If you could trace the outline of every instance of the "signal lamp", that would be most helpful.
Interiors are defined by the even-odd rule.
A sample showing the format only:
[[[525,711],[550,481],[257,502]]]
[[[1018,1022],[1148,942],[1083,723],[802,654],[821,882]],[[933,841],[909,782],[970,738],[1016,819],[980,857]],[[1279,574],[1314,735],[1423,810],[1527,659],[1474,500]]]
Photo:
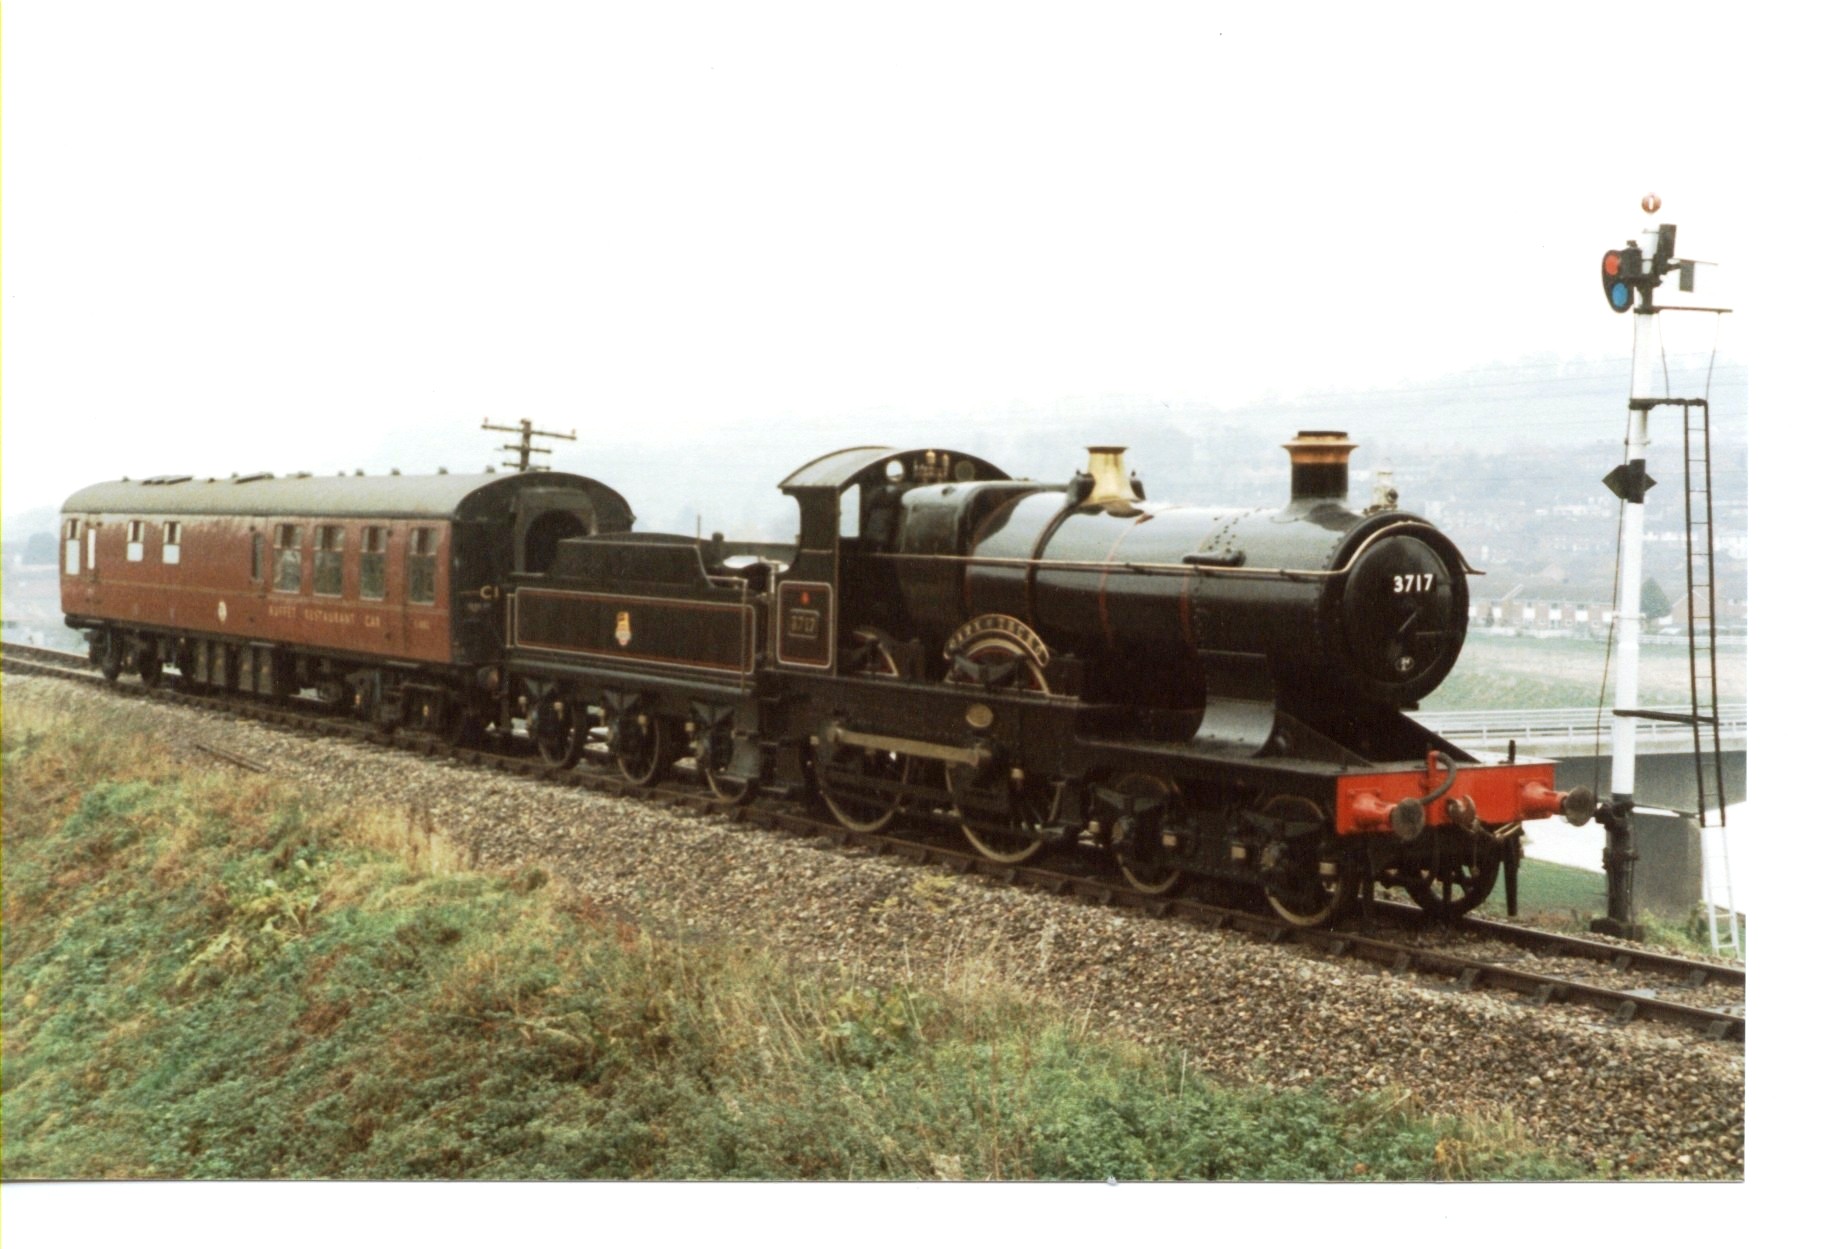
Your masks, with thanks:
[[[1601,274],[1606,300],[1613,311],[1620,313],[1627,311],[1633,306],[1635,297],[1634,281],[1641,276],[1642,255],[1638,248],[1632,246],[1624,249],[1615,249],[1605,252],[1601,267]]]

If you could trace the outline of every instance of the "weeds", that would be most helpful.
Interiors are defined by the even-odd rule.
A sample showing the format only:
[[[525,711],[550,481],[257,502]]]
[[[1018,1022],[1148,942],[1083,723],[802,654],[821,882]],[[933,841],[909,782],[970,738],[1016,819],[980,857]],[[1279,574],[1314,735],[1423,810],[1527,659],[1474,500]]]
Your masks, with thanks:
[[[99,731],[27,712],[6,717],[4,1177],[70,1177],[1154,1179],[1492,1178],[1566,1173],[1525,1146],[1512,1126],[1431,1122],[1399,1092],[1344,1105],[1316,1091],[1284,1096],[1216,1086],[1190,1070],[1186,1055],[1161,1056],[1110,1038],[1008,982],[1003,952],[959,943],[941,987],[800,972],[764,950],[671,940],[607,915],[530,868],[511,875],[477,873],[423,811],[314,807],[278,780],[183,771],[161,745],[131,729]],[[908,889],[903,904],[943,912],[955,883],[935,876]]]

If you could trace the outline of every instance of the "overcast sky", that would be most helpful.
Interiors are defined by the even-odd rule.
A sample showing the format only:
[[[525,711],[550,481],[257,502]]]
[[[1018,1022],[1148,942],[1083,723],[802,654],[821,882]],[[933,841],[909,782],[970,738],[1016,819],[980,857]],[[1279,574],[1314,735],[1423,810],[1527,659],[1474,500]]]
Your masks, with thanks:
[[[1115,6],[920,6],[10,3],[5,11],[5,510],[52,503],[88,480],[169,472],[479,468],[492,454],[480,420],[530,418],[584,439],[556,462],[604,464],[617,443],[753,443],[757,473],[773,481],[818,449],[899,438],[969,444],[968,422],[1107,394],[1230,406],[1264,393],[1391,384],[1541,355],[1627,356],[1629,323],[1604,308],[1595,271],[1602,251],[1639,231],[1643,192],[1659,192],[1685,255],[1717,260],[1698,296],[1728,302],[1741,256],[1752,160],[1727,84],[1749,70],[1740,30],[1656,11],[1660,47],[1705,49],[1687,78],[1657,76],[1656,124],[1625,140],[1627,67],[1592,50],[1629,29],[1603,16],[1496,24],[1423,11]],[[1723,351],[1740,351],[1750,323],[1742,312],[1724,327]],[[1709,350],[1713,319],[1683,331]],[[617,482],[640,506],[656,487]]]

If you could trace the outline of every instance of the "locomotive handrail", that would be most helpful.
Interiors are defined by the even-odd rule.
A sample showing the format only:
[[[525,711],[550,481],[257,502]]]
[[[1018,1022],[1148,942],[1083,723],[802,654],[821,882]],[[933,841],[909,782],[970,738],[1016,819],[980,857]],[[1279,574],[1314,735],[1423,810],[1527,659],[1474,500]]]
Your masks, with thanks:
[[[890,560],[938,562],[972,564],[989,567],[1036,568],[1060,571],[1105,572],[1114,570],[1149,575],[1193,576],[1220,575],[1270,579],[1323,580],[1338,576],[1345,570],[1314,570],[1243,568],[1215,568],[1196,565],[1101,561],[1055,560],[1029,558],[880,552],[871,557]]]
[[[1432,526],[1418,522],[1400,522],[1379,530],[1357,548],[1341,567],[1329,570],[1237,567],[1221,567],[1189,563],[1168,564],[1121,561],[1056,560],[1024,557],[878,552],[872,557],[891,560],[947,562],[999,567],[1104,573],[1113,570],[1149,575],[1202,576],[1323,581],[1345,576],[1352,571],[1361,555],[1383,537],[1409,529],[1435,531]],[[1483,575],[1482,571],[1471,567],[1459,552],[1460,568],[1468,575]]]

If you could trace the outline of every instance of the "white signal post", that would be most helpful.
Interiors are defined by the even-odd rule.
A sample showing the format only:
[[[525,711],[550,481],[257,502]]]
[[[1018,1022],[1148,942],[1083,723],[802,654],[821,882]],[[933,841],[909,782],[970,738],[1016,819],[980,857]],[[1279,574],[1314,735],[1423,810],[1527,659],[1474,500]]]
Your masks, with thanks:
[[[1628,428],[1626,444],[1618,622],[1618,665],[1614,707],[1628,709],[1638,707],[1643,547],[1649,412],[1653,399],[1652,349],[1656,310],[1647,298],[1633,312],[1634,338]],[[1633,716],[1612,715],[1611,819],[1603,822],[1608,832],[1604,860],[1609,890],[1608,923],[1598,925],[1621,936],[1640,936],[1635,910],[1633,882],[1637,850],[1629,813],[1634,805],[1637,723]]]

